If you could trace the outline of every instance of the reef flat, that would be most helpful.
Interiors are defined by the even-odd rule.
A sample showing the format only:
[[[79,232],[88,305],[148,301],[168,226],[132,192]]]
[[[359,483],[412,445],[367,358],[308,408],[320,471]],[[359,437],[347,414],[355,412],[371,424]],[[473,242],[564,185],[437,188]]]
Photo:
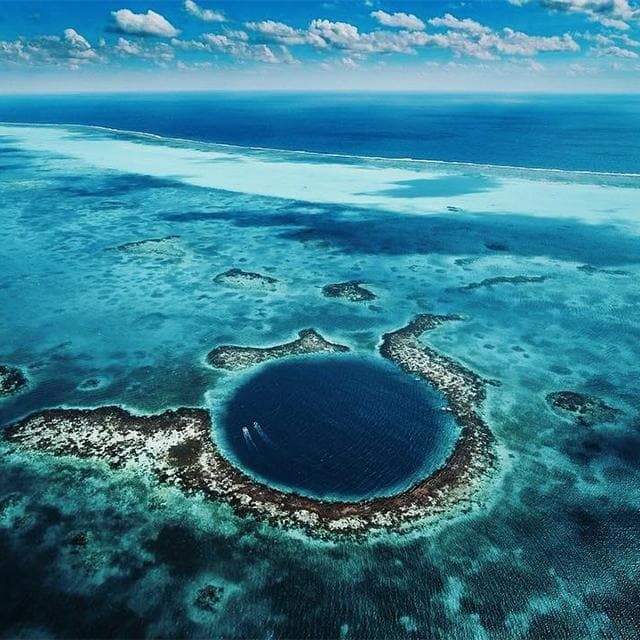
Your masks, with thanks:
[[[248,288],[274,290],[277,288],[279,281],[275,278],[261,274],[257,272],[244,271],[238,268],[233,268],[214,276],[214,283],[237,288]]]
[[[350,350],[347,346],[330,342],[313,329],[309,328],[299,332],[297,340],[269,347],[249,347],[230,345],[222,345],[215,348],[208,354],[207,359],[208,363],[217,368],[236,370],[246,368],[270,360],[295,355],[301,355],[322,352],[345,352]]]
[[[325,297],[332,298],[341,298],[353,302],[361,302],[374,300],[377,296],[373,292],[362,286],[362,281],[353,280],[345,282],[329,284],[322,287],[322,292]]]
[[[27,382],[26,378],[21,370],[15,367],[4,365],[0,365],[0,397],[13,394],[15,393],[25,386]]]
[[[460,436],[451,455],[442,467],[407,490],[392,496],[356,502],[327,502],[277,490],[255,481],[225,459],[211,439],[211,416],[207,410],[184,408],[149,416],[136,416],[116,406],[78,410],[58,409],[36,413],[9,427],[5,433],[7,439],[23,448],[57,455],[104,460],[112,468],[126,467],[155,475],[162,482],[173,484],[188,492],[200,492],[211,498],[225,500],[240,512],[263,518],[282,526],[304,528],[315,534],[362,534],[374,529],[397,529],[449,509],[470,498],[482,477],[495,461],[490,430],[476,411],[485,396],[484,379],[447,357],[421,345],[418,340],[422,334],[458,317],[421,315],[404,328],[384,335],[380,353],[408,373],[419,376],[442,392],[449,404],[449,409],[462,427]],[[306,332],[315,341],[318,334]]]
[[[473,282],[459,288],[462,290],[472,290],[485,287],[491,287],[500,284],[509,284],[514,285],[530,283],[541,283],[546,280],[546,276],[499,276],[485,279],[478,282]]]
[[[180,257],[185,256],[186,252],[182,244],[180,236],[174,235],[158,238],[154,238],[125,243],[117,246],[116,250],[130,254],[157,257]]]
[[[583,426],[590,426],[596,423],[614,420],[619,411],[598,398],[573,391],[564,390],[550,393],[545,397],[551,407],[563,413],[568,414],[574,417],[577,423]]]

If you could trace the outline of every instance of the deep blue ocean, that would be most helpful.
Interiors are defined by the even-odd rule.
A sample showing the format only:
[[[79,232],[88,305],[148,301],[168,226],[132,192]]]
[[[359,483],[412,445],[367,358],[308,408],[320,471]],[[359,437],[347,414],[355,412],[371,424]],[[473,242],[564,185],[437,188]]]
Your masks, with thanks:
[[[534,95],[395,94],[221,93],[212,93],[190,93],[1,97],[0,102],[0,121],[89,124],[189,139],[238,145],[356,155],[407,158],[608,172],[640,172],[640,96]]]
[[[221,420],[228,445],[243,466],[276,486],[324,499],[359,499],[396,493],[413,485],[416,481],[438,469],[446,459],[458,433],[450,414],[442,411],[445,401],[426,385],[400,372],[390,364],[368,359],[353,359],[343,357],[310,361],[287,361],[271,365],[242,384],[227,401]]]

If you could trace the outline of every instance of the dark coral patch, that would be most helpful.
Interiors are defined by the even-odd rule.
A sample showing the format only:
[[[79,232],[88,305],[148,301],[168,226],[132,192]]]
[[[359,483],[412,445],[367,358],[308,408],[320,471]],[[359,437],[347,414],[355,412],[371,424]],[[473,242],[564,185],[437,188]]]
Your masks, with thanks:
[[[345,282],[329,284],[323,287],[322,292],[325,297],[334,298],[341,298],[353,302],[357,302],[370,301],[376,299],[376,295],[366,288],[362,286],[362,281],[353,280]]]
[[[194,605],[198,608],[204,611],[213,612],[215,611],[218,604],[222,598],[224,592],[223,588],[212,584],[207,584],[198,591],[194,599]]]
[[[459,288],[462,290],[472,290],[487,287],[492,287],[499,284],[507,284],[516,285],[530,283],[542,283],[547,279],[546,276],[499,276],[495,277],[489,278],[477,282],[473,282]]]
[[[0,396],[10,395],[17,392],[27,384],[27,379],[21,370],[15,367],[4,365],[0,365]]]
[[[610,421],[614,420],[619,412],[619,410],[609,406],[605,402],[598,398],[573,391],[567,390],[549,393],[546,397],[548,404],[553,408],[563,413],[572,415],[575,419],[577,423],[583,426],[590,426],[597,423]]]
[[[274,290],[277,288],[278,283],[277,279],[257,272],[247,271],[237,268],[232,268],[214,277],[214,282],[222,285],[239,288],[248,288]]]

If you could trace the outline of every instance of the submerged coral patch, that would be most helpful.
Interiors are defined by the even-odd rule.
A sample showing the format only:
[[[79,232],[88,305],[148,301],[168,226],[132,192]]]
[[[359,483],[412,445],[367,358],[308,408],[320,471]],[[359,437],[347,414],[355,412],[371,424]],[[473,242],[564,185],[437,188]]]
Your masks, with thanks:
[[[20,390],[27,384],[27,380],[22,371],[18,368],[5,365],[0,365],[0,397],[13,394]]]
[[[224,588],[211,584],[207,584],[198,591],[194,599],[194,605],[199,609],[210,612],[214,612],[218,605],[224,594]]]
[[[5,435],[10,442],[25,449],[46,452],[54,455],[101,459],[114,468],[126,467],[155,475],[160,481],[228,502],[239,512],[253,515],[283,526],[302,527],[316,534],[362,534],[373,529],[403,527],[428,516],[444,512],[471,499],[482,478],[495,463],[490,430],[478,412],[485,395],[484,380],[458,363],[419,343],[422,334],[459,317],[422,315],[403,328],[383,336],[381,354],[406,372],[424,380],[440,391],[448,402],[448,409],[460,427],[460,435],[450,456],[435,472],[398,494],[356,502],[319,500],[275,489],[252,479],[228,461],[211,439],[211,416],[207,410],[184,408],[150,416],[136,416],[118,407],[70,410],[58,409],[36,413],[7,428]]]
[[[258,273],[259,272],[244,271],[238,268],[232,268],[214,277],[214,282],[220,284],[231,287],[240,288],[260,289],[273,291],[278,288],[279,281],[275,278]]]
[[[545,397],[550,406],[564,414],[570,415],[574,417],[577,423],[583,426],[589,426],[596,423],[614,420],[619,411],[608,405],[601,399],[574,391],[567,390],[550,393]]]
[[[362,281],[354,280],[340,283],[329,284],[323,287],[322,292],[325,297],[332,298],[341,298],[353,302],[373,301],[377,296],[370,290],[362,286]]]
[[[492,287],[499,284],[508,284],[515,285],[531,283],[542,283],[547,279],[546,276],[499,276],[485,279],[478,282],[473,282],[459,288],[462,290],[472,290],[487,287]]]

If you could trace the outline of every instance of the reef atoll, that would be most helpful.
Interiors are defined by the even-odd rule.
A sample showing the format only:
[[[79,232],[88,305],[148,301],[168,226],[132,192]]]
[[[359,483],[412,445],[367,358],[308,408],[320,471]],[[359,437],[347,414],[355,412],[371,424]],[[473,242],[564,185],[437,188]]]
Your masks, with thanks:
[[[315,330],[311,328],[300,331],[296,340],[286,343],[269,347],[249,347],[230,345],[218,346],[209,353],[207,357],[208,363],[217,368],[236,370],[250,367],[265,361],[295,355],[301,355],[320,352],[344,352],[349,351],[349,347],[328,341]]]
[[[366,288],[362,286],[362,281],[355,280],[339,283],[328,284],[322,288],[322,292],[325,297],[332,298],[341,298],[353,302],[359,302],[370,301],[376,299],[376,295]]]
[[[13,394],[17,392],[27,384],[26,378],[21,370],[15,367],[4,365],[0,365],[0,397]]]
[[[563,414],[572,416],[579,425],[586,426],[590,426],[597,423],[615,420],[619,410],[609,406],[605,402],[598,398],[573,391],[564,390],[550,393],[545,397],[549,405]]]
[[[273,291],[278,287],[279,281],[275,278],[255,272],[248,271],[244,271],[238,268],[232,268],[214,277],[214,282],[220,284],[231,287],[240,288],[264,289]]]
[[[478,412],[485,395],[485,381],[462,365],[420,343],[422,334],[459,317],[420,315],[404,328],[384,335],[380,349],[382,355],[409,374],[419,376],[440,391],[448,401],[449,409],[461,427],[460,436],[450,456],[441,468],[409,489],[393,496],[355,502],[323,501],[273,489],[254,480],[226,460],[212,440],[211,416],[207,410],[184,408],[150,416],[136,416],[119,407],[74,410],[58,409],[34,414],[4,430],[6,438],[20,448],[58,455],[103,460],[112,468],[129,468],[155,475],[159,481],[176,485],[187,492],[199,492],[213,499],[226,500],[240,513],[252,515],[282,526],[303,528],[315,535],[361,535],[375,529],[401,529],[415,522],[469,502],[486,472],[495,464],[491,432]],[[266,349],[223,347],[213,351],[209,361],[215,366],[236,369],[270,358],[308,351],[312,345],[330,351],[347,351],[346,347],[329,343],[312,330],[307,330],[294,342]]]

